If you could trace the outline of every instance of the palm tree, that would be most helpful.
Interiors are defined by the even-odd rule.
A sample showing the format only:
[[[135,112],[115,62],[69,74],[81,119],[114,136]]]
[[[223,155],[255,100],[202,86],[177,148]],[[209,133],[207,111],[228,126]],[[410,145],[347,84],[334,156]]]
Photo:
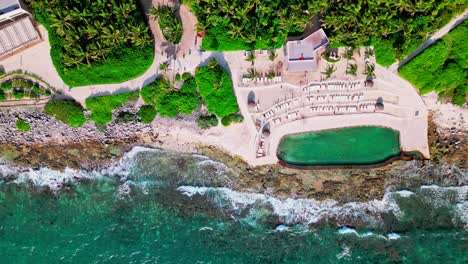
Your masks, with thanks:
[[[169,62],[167,60],[166,62],[160,63],[158,69],[159,67],[159,70],[166,72],[168,70],[169,66]]]
[[[255,51],[250,51],[245,59],[247,61],[251,62],[251,64],[253,67],[256,57]]]
[[[370,63],[366,64],[365,69],[363,73],[364,74],[369,78],[376,78],[375,71],[375,64],[368,64]]]
[[[212,69],[218,66],[219,63],[218,62],[213,56],[209,61],[208,63],[208,67]]]
[[[352,63],[348,65],[345,73],[348,75],[351,75],[356,76],[357,74],[357,70],[358,68],[356,64],[352,64]]]
[[[365,56],[366,58],[370,58],[370,57],[374,56],[374,50],[371,48],[366,48],[365,51]]]
[[[349,60],[351,60],[353,58],[354,48],[350,47],[348,48],[346,48],[345,51],[342,56],[346,59]]]
[[[327,67],[326,67],[324,72],[320,72],[325,75],[326,79],[330,78],[332,75],[336,70],[335,66],[332,64],[327,64]]]
[[[256,72],[254,68],[249,68],[246,74],[243,75],[244,78],[254,79],[259,76],[258,72]]]
[[[275,51],[271,51],[269,55],[269,60],[271,60],[273,62],[278,56],[278,55]]]

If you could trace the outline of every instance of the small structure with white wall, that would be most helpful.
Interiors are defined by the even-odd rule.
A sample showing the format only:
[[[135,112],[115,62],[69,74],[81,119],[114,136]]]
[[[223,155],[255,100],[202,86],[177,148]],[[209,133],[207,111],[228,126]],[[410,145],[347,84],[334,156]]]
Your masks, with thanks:
[[[289,72],[303,72],[318,71],[318,61],[320,60],[320,56],[325,52],[326,48],[329,44],[328,38],[322,28],[318,30],[305,38],[301,40],[293,41],[288,41],[286,44],[286,57],[287,61],[286,70]]]

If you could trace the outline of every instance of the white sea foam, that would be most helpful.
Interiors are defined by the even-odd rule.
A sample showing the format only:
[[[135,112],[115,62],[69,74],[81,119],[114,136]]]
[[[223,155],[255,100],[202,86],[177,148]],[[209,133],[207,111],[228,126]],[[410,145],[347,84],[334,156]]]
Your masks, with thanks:
[[[402,237],[398,234],[394,233],[390,233],[388,234],[387,235],[388,239],[391,240],[396,240],[401,238]]]
[[[41,168],[37,170],[29,169],[28,171],[18,172],[16,178],[14,182],[19,184],[24,183],[29,183],[35,186],[46,187],[55,192],[61,189],[67,184],[78,181],[86,179],[95,179],[99,177],[99,175],[95,173],[86,173],[82,171],[66,168],[63,172],[46,168]]]
[[[395,193],[402,197],[408,198],[409,197],[413,195],[414,195],[416,194],[412,192],[407,190],[399,190],[401,191],[396,191]]]
[[[336,257],[338,259],[347,258],[351,257],[351,252],[350,247],[346,246],[342,247],[343,251],[337,254]]]
[[[313,199],[280,199],[267,195],[255,193],[244,193],[225,188],[197,187],[188,186],[182,186],[177,189],[187,196],[191,197],[195,195],[205,195],[215,202],[222,206],[235,211],[242,210],[249,208],[257,209],[263,207],[271,207],[274,214],[278,216],[285,224],[295,224],[299,223],[306,224],[316,224],[323,220],[334,219],[342,220],[346,218],[360,219],[365,221],[370,225],[376,227],[381,223],[380,215],[383,213],[392,213],[397,216],[400,212],[398,207],[391,196],[386,195],[383,200],[374,200],[366,203],[354,202],[341,205],[337,202],[333,200],[318,201]]]
[[[333,200],[318,201],[313,199],[280,199],[264,194],[239,192],[226,188],[201,187],[187,186],[182,186],[177,189],[187,196],[201,195],[206,197],[219,206],[239,213],[245,210],[257,210],[260,208],[271,208],[273,214],[277,215],[282,222],[289,225],[299,224],[315,224],[325,220],[336,220],[337,224],[357,221],[363,223],[370,228],[376,228],[381,227],[384,215],[392,215],[398,219],[404,216],[395,199],[397,197],[404,197],[409,198],[418,195],[422,195],[427,199],[436,199],[438,203],[448,204],[452,206],[457,205],[456,213],[464,223],[468,223],[466,199],[468,190],[468,186],[454,187],[423,186],[418,194],[408,191],[386,192],[382,200],[372,200],[368,202],[353,202],[341,204]],[[430,198],[435,189],[436,198]],[[253,215],[247,211],[248,215]],[[431,189],[430,193],[426,192]]]
[[[463,223],[464,227],[464,229],[468,231],[468,201],[464,201],[464,202],[457,204],[454,211],[457,219],[458,219]]]

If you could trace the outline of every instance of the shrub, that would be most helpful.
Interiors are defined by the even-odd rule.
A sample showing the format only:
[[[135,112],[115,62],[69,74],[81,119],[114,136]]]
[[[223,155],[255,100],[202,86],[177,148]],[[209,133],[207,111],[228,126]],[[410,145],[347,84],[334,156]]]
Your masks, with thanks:
[[[86,118],[84,116],[83,111],[83,107],[77,102],[73,100],[50,100],[45,107],[46,114],[53,116],[58,120],[65,123],[70,125],[72,127],[77,127],[81,126],[86,122]]]
[[[0,102],[2,102],[6,101],[7,97],[6,99],[6,94],[0,91]]]
[[[135,91],[133,92],[129,92],[112,95],[94,97],[86,99],[86,107],[93,113],[88,117],[97,124],[104,125],[108,123],[112,120],[112,111],[120,106],[125,103],[131,101],[136,101],[139,96],[139,91]]]
[[[222,66],[218,65],[212,68],[205,66],[197,68],[195,78],[199,92],[205,103],[209,111],[222,118],[231,114],[238,112],[238,108],[237,101],[234,95],[231,79],[225,69]]]
[[[18,119],[16,123],[16,127],[18,131],[20,131],[25,132],[30,130],[30,126],[27,122],[22,119]]]
[[[15,89],[14,88],[13,93],[14,98],[19,100],[24,98],[25,97],[25,93],[23,89]]]
[[[196,123],[200,128],[205,129],[217,126],[219,122],[218,123],[218,118],[214,115],[210,115],[206,116],[199,116],[201,117],[197,118]]]
[[[232,123],[241,123],[244,119],[242,115],[240,114],[231,114],[231,115],[224,117],[221,120],[222,125],[224,126],[228,126]]]
[[[182,78],[184,81],[190,79],[188,78],[192,78],[192,77],[191,73],[187,72],[185,72],[182,74]]]
[[[29,89],[32,87],[32,83],[30,81],[21,79],[13,79],[12,82],[12,86],[16,88],[20,88]]]
[[[13,87],[11,81],[6,81],[2,83],[1,82],[0,88],[2,91],[6,91],[12,89]]]
[[[117,123],[121,124],[122,123],[127,123],[136,121],[136,115],[132,113],[128,112],[120,112],[117,117]]]
[[[143,123],[148,124],[152,122],[156,116],[157,112],[155,108],[151,105],[143,105],[139,110],[137,113],[138,116],[140,116],[142,124]]]
[[[200,105],[200,98],[196,90],[196,84],[193,78],[186,80],[179,91],[173,90],[172,91],[170,82],[166,79],[158,79],[143,88],[141,93],[142,97],[146,104],[152,105],[156,107],[161,116],[176,117],[179,113],[186,114],[190,114],[198,109]]]

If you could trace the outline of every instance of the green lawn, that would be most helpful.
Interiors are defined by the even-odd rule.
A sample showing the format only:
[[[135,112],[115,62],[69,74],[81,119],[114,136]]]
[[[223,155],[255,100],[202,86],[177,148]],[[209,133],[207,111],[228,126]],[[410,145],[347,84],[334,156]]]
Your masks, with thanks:
[[[462,105],[466,102],[466,97],[468,90],[468,44],[467,40],[468,32],[468,21],[465,21],[440,40],[429,47],[416,57],[399,69],[399,74],[410,82],[419,89],[421,93],[427,93],[433,91],[438,92],[440,96],[451,98],[453,104]]]
[[[283,137],[279,145],[277,153],[279,159],[289,164],[298,165],[360,165],[380,163],[400,153],[399,138],[399,133],[391,129],[379,127],[355,127],[332,130],[328,130],[287,136]]]
[[[83,107],[77,102],[73,100],[50,100],[45,107],[45,112],[49,115],[54,116],[56,119],[68,124],[72,127],[78,127],[83,125],[86,121],[83,111],[84,111]]]

